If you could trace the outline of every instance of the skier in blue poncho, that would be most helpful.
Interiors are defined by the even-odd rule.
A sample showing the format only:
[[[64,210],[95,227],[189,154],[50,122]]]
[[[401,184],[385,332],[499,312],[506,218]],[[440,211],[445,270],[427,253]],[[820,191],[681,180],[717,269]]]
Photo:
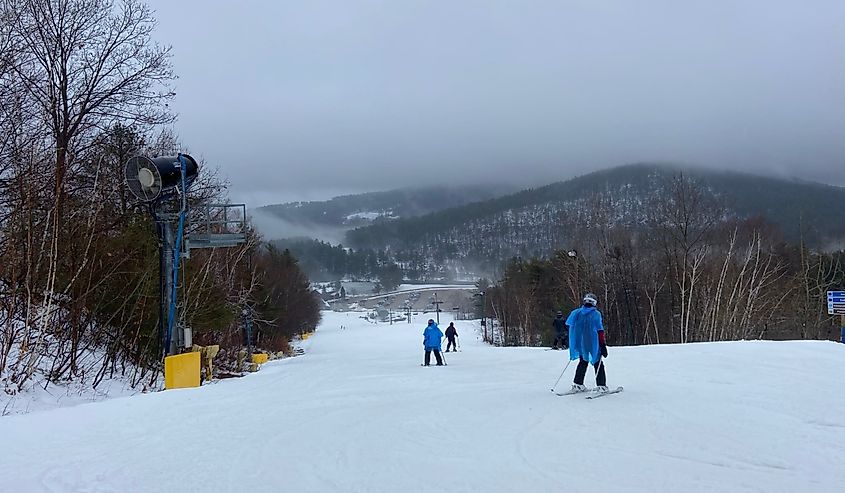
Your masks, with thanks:
[[[572,311],[568,317],[566,323],[569,327],[569,342],[570,360],[578,359],[579,363],[577,367],[572,391],[586,391],[584,384],[588,363],[593,365],[596,372],[597,390],[601,392],[607,392],[605,368],[601,358],[607,356],[607,350],[601,312],[596,309],[597,297],[591,293],[584,295],[582,306]]]
[[[425,351],[425,359],[424,366],[429,366],[431,353],[433,350],[437,362],[437,366],[442,366],[443,364],[440,352],[443,334],[433,319],[429,319],[428,324],[423,333],[424,338],[423,342]]]

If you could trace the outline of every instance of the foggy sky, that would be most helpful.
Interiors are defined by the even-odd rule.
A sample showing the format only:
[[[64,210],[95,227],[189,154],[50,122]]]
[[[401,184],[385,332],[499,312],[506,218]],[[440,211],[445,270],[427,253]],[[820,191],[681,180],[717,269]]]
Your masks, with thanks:
[[[326,198],[337,193],[439,183],[490,182],[546,183],[606,167],[641,161],[675,162],[800,177],[845,186],[845,0],[543,0],[529,1],[459,0],[320,0],[250,1],[150,0],[160,22],[155,39],[173,46],[177,96],[173,106],[180,116],[174,128],[194,154],[219,167],[230,180],[233,197],[252,206],[306,198]]]

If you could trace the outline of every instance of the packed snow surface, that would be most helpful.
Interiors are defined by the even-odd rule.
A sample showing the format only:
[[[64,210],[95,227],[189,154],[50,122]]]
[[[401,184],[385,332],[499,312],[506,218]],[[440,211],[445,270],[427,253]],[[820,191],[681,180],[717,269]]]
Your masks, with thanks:
[[[557,397],[549,390],[565,364],[565,353],[537,348],[492,348],[477,341],[474,322],[456,322],[463,351],[446,355],[448,367],[421,367],[423,315],[410,324],[370,324],[353,313],[325,313],[324,323],[312,338],[306,355],[269,363],[256,374],[192,389],[154,393],[0,419],[0,491],[101,492],[282,492],[693,492],[841,492],[845,483],[845,345],[819,342],[753,342],[612,348],[606,362],[610,386],[624,385],[626,391],[592,401],[576,396]],[[575,368],[571,366],[558,388],[568,388]],[[592,370],[586,382],[594,386]]]
[[[369,301],[377,299],[398,296],[414,292],[427,293],[439,290],[447,291],[456,290],[478,290],[474,285],[458,284],[427,284],[421,285],[405,284],[401,284],[396,290],[369,296],[362,298],[363,301]]]

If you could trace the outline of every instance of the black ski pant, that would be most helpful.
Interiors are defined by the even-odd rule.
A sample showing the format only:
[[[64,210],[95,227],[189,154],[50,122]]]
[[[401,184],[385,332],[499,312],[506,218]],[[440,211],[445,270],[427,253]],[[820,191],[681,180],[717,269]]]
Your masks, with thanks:
[[[425,359],[424,363],[427,367],[430,363],[430,358],[432,350],[430,349],[426,349],[425,352]],[[433,349],[434,354],[438,365],[442,365],[442,360],[440,352],[438,349]]]
[[[576,369],[574,383],[578,385],[583,385],[588,366],[588,362],[581,358]],[[602,361],[600,360],[593,365],[596,373],[597,386],[606,386],[606,378],[605,369]]]
[[[568,349],[568,336],[565,334],[557,334],[553,342],[553,347],[563,348],[564,349]]]
[[[455,338],[448,338],[447,348],[446,352],[450,350],[450,347],[453,351],[456,350],[456,343]]]

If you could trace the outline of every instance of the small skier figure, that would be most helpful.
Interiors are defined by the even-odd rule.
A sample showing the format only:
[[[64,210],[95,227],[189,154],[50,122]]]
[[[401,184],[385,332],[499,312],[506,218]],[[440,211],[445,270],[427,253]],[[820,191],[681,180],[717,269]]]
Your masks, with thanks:
[[[563,318],[563,312],[558,310],[556,317],[553,321],[553,325],[555,334],[555,338],[553,344],[552,349],[556,350],[561,349],[567,349],[568,347],[567,341],[568,337],[566,333],[567,329],[566,319]]]
[[[428,319],[428,325],[423,332],[424,338],[425,359],[424,366],[430,366],[430,356],[432,351],[434,352],[438,367],[443,365],[442,358],[440,353],[443,334],[433,319]]]
[[[607,357],[607,349],[601,314],[597,309],[597,297],[591,293],[584,295],[582,307],[572,310],[565,323],[570,327],[569,340],[570,360],[580,359],[576,371],[572,391],[586,391],[587,387],[583,385],[588,363],[593,365],[596,372],[597,392],[607,392],[605,368],[601,357]]]
[[[446,352],[450,352],[450,347],[452,350],[452,352],[457,352],[456,345],[456,340],[457,334],[456,329],[454,326],[454,322],[451,322],[448,328],[446,329],[445,334],[448,340]]]

